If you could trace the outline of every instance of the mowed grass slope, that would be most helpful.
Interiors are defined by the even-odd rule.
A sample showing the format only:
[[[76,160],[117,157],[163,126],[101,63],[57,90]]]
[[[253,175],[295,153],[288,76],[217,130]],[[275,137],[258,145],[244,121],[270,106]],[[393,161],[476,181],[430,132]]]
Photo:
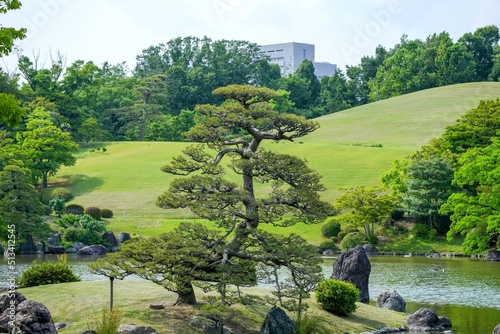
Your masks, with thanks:
[[[302,156],[308,161],[309,165],[320,173],[327,189],[322,195],[325,200],[332,202],[340,193],[339,187],[369,186],[379,184],[380,175],[391,168],[392,160],[402,158],[413,152],[433,138],[441,135],[447,125],[451,125],[468,110],[477,106],[480,100],[500,98],[500,83],[492,83],[470,83],[437,88],[418,92],[370,104],[318,118],[321,128],[294,143],[283,143],[267,142],[262,146],[267,149]],[[182,220],[201,222],[186,210],[162,210],[155,206],[157,196],[167,189],[174,176],[161,172],[160,168],[169,162],[171,158],[180,154],[186,143],[153,142],[116,142],[106,144],[107,153],[82,151],[75,166],[63,168],[51,180],[53,185],[64,185],[69,187],[75,196],[73,202],[86,206],[96,206],[113,210],[116,216],[111,219],[109,228],[116,233],[124,231],[146,235],[154,235],[173,228]],[[307,226],[300,225],[286,229],[298,233],[313,243],[318,241],[320,226]]]

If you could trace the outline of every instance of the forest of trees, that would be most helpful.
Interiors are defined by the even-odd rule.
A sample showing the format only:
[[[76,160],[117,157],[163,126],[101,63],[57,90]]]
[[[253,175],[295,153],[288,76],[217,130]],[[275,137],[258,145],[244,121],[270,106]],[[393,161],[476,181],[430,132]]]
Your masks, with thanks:
[[[211,93],[215,88],[233,84],[250,84],[257,87],[267,87],[277,90],[281,95],[272,101],[276,106],[307,118],[317,117],[371,102],[429,88],[465,82],[498,81],[500,77],[500,64],[499,29],[495,26],[487,26],[465,34],[454,43],[448,32],[430,35],[424,40],[411,40],[405,35],[391,49],[379,45],[372,56],[362,57],[360,64],[346,67],[345,71],[339,69],[333,76],[317,80],[313,63],[306,59],[294,74],[282,77],[278,65],[268,63],[266,56],[261,54],[257,44],[245,41],[190,37],[176,38],[164,43],[148,47],[138,56],[134,69],[129,69],[125,63],[96,65],[92,61],[78,60],[68,65],[60,53],[41,55],[35,51],[30,54],[19,54],[17,72],[8,73],[0,69],[0,93],[16,99],[23,108],[29,111],[41,105],[50,112],[57,127],[68,133],[77,141],[184,141],[183,133],[196,124],[194,105],[221,102]],[[2,122],[0,128],[5,130],[8,124]]]

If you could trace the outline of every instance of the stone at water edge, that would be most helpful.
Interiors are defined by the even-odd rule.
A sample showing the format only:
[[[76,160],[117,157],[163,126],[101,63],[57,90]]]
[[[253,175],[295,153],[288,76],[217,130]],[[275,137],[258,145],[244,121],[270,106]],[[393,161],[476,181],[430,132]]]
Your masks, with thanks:
[[[365,303],[369,304],[369,290],[368,286],[371,269],[371,265],[369,260],[363,247],[357,245],[356,247],[345,252],[340,255],[333,264],[333,272],[331,278],[334,279],[346,281],[351,283],[357,287],[360,292],[360,297],[359,301]]]
[[[387,291],[380,294],[377,300],[376,307],[383,308],[395,311],[400,312],[406,313],[406,303],[403,298],[396,290],[391,291]]]
[[[487,254],[487,260],[490,261],[500,261],[500,251],[495,249],[493,250],[489,250]]]
[[[125,242],[126,241],[131,240],[131,235],[129,233],[125,232],[121,232],[117,237],[117,241],[121,244]]]
[[[118,246],[118,242],[113,232],[111,231],[105,231],[102,237],[103,239],[111,248],[116,247]]]
[[[106,247],[102,245],[93,245],[89,246],[86,246],[78,250],[77,254],[80,255],[104,255],[108,253],[108,251]]]
[[[452,326],[451,322],[448,318],[444,317],[438,317],[436,313],[433,309],[425,308],[421,308],[407,318],[407,325],[410,331],[442,331],[446,328],[451,328]]]

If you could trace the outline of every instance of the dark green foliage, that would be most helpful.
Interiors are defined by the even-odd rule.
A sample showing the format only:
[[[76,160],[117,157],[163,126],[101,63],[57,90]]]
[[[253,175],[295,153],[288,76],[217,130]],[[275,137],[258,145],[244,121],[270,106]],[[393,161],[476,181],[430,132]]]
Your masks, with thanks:
[[[422,224],[414,224],[416,225],[412,228],[411,232],[415,237],[426,238],[428,237],[429,233],[429,229],[428,225]]]
[[[335,242],[336,241],[331,240],[327,240],[327,241],[322,242],[319,247],[319,252],[323,252],[326,250],[330,249],[337,252],[338,248]]]
[[[103,244],[102,234],[107,230],[104,223],[95,219],[89,215],[85,214],[86,215],[63,215],[56,223],[63,228],[62,235],[63,241],[72,242],[81,242],[86,245],[99,244]]]
[[[97,220],[100,220],[102,217],[102,212],[100,208],[96,207],[88,207],[84,209],[84,214],[90,215],[93,218]]]
[[[350,233],[349,233],[344,237],[340,243],[340,248],[341,246],[342,251],[346,251],[356,246],[365,244],[367,241],[365,235],[359,232],[352,232]]]
[[[322,235],[327,238],[336,237],[337,237],[339,233],[341,230],[341,226],[339,222],[337,220],[331,219],[323,224],[322,229]]]
[[[356,302],[359,298],[359,291],[355,286],[350,283],[343,281],[331,279],[324,279],[317,287],[315,292],[316,300],[320,303],[324,309],[335,314],[342,315],[346,315],[354,312],[357,309]]]
[[[84,207],[78,204],[70,204],[66,206],[66,213],[68,214],[79,215],[83,215],[84,213]]]
[[[435,239],[438,233],[436,229],[433,229],[429,230],[428,234],[428,238],[432,240]]]
[[[71,282],[76,282],[80,281],[80,278],[74,274],[73,270],[67,265],[65,256],[60,256],[58,262],[48,262],[34,263],[31,267],[24,271],[20,279],[19,284],[21,288],[43,285]]]
[[[107,219],[112,218],[113,216],[113,211],[109,209],[104,208],[102,209],[101,210],[101,217]]]

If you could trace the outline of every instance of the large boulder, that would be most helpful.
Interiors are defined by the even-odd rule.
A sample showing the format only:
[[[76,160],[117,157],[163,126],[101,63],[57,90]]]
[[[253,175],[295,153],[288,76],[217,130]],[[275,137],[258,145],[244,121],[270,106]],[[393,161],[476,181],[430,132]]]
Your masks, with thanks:
[[[0,332],[14,334],[24,334],[28,333],[33,334],[58,334],[49,311],[44,305],[35,301],[26,299],[21,294],[17,294],[14,299],[9,299],[9,297],[2,297],[1,307],[6,308],[6,301],[11,305],[15,306],[15,311],[12,311],[15,316],[11,317],[11,307],[4,309],[0,318]],[[10,303],[10,300],[15,300],[14,305]],[[7,330],[4,330],[5,323],[7,326]],[[9,322],[11,322],[13,326],[9,326]]]
[[[492,250],[489,250],[487,254],[487,260],[490,261],[500,261],[500,251],[496,249]]]
[[[103,235],[102,237],[106,244],[107,243],[111,249],[118,246],[118,242],[113,232],[111,231],[106,231]]]
[[[500,322],[494,329],[492,333],[493,334],[500,334]]]
[[[31,235],[28,235],[25,242],[20,244],[19,249],[19,253],[22,254],[33,254],[38,251],[36,244],[35,244]]]
[[[393,290],[394,291],[387,291],[380,294],[377,300],[376,307],[378,307],[393,310],[399,312],[406,312],[406,303],[404,299],[397,291]]]
[[[132,324],[128,324],[124,325],[120,325],[117,332],[119,334],[158,334],[158,332],[152,328],[147,326],[139,326]]]
[[[131,236],[130,234],[126,232],[121,232],[117,237],[117,241],[121,244],[125,242],[126,241],[131,240]]]
[[[407,320],[407,324],[409,331],[421,332],[438,331],[442,331],[452,326],[451,322],[448,318],[444,317],[439,317],[433,309],[425,308],[421,308],[413,314],[409,316]]]
[[[260,334],[292,334],[296,333],[297,329],[295,324],[283,310],[275,306],[273,306],[267,314],[263,324],[260,331]]]
[[[82,248],[78,250],[77,254],[80,255],[104,255],[108,253],[108,251],[106,247],[102,245],[90,245],[92,246],[87,246]]]
[[[9,333],[9,322],[13,321],[17,306],[21,303],[27,299],[21,294],[21,293],[16,292],[0,295],[0,333]]]
[[[86,246],[81,242],[76,242],[74,243],[73,244],[73,248],[77,250],[77,251]]]
[[[47,249],[47,253],[52,254],[62,254],[66,253],[66,249],[62,246],[48,246]]]
[[[346,281],[351,283],[357,287],[360,292],[360,297],[359,301],[365,303],[369,303],[369,290],[368,286],[371,269],[371,265],[369,260],[363,247],[357,246],[354,248],[341,254],[336,260],[333,265],[333,272],[331,278],[334,279]]]

